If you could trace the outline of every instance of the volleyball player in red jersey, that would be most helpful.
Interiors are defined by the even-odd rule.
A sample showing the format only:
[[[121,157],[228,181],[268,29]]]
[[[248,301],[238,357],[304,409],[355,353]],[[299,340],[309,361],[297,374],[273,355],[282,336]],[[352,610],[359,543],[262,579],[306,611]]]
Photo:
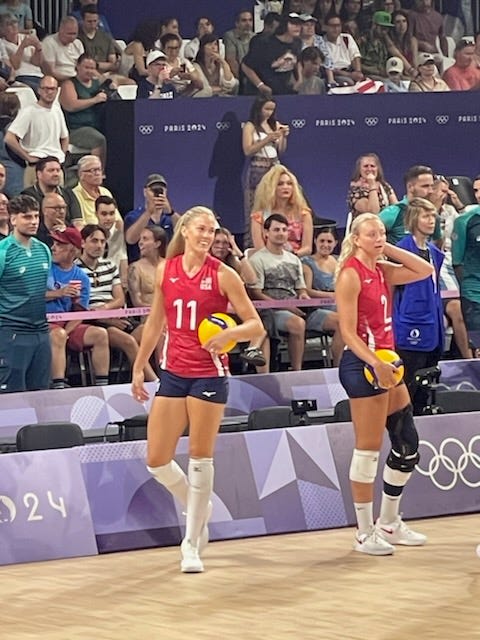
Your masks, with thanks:
[[[364,213],[354,219],[350,232],[343,242],[337,268],[336,297],[341,333],[346,346],[339,368],[340,381],[348,394],[355,436],[355,445],[349,474],[358,527],[355,539],[354,550],[373,555],[388,555],[394,553],[394,544],[423,545],[427,537],[408,528],[399,515],[399,505],[401,494],[418,460],[418,437],[414,422],[410,398],[405,384],[395,385],[394,365],[381,361],[373,352],[378,348],[394,349],[391,310],[391,286],[413,282],[431,276],[432,268],[428,262],[417,256],[387,243],[385,227],[376,214]],[[379,519],[373,524],[373,496],[379,456],[385,427],[391,440],[391,449],[384,468],[382,500]],[[378,384],[377,388],[368,383],[364,375],[364,364],[373,368]]]
[[[166,332],[159,387],[153,402],[148,421],[147,454],[147,468],[156,480],[167,488],[186,509],[186,531],[181,546],[181,571],[188,573],[199,573],[204,569],[200,554],[208,540],[208,523],[212,506],[210,501],[214,475],[213,458],[215,442],[228,395],[228,356],[220,353],[229,340],[246,342],[263,336],[263,326],[240,278],[235,271],[208,254],[215,235],[216,221],[214,214],[206,207],[193,207],[177,221],[174,235],[167,248],[167,258],[157,269],[154,297],[132,373],[132,393],[136,399],[143,402],[149,398],[144,386],[143,370],[158,342],[162,331]],[[208,314],[226,311],[229,301],[243,323],[226,329],[201,346],[197,334],[198,325]],[[174,460],[176,445],[188,424],[189,428],[189,462],[187,475]]]

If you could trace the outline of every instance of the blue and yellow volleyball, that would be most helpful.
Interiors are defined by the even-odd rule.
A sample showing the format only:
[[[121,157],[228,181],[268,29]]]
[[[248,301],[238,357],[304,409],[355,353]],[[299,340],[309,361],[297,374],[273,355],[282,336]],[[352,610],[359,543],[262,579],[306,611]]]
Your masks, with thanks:
[[[198,327],[198,335],[199,341],[202,346],[221,331],[237,326],[237,324],[233,318],[227,314],[220,312],[211,314],[202,320]],[[229,341],[222,350],[221,353],[226,353],[232,350],[236,345],[236,341]]]
[[[375,351],[375,355],[382,361],[393,364],[398,369],[394,374],[395,382],[397,386],[402,380],[404,375],[404,367],[403,362],[400,357],[395,351],[388,349],[380,349]],[[372,367],[368,365],[365,365],[364,370],[364,374],[366,379],[372,386],[379,387],[377,377],[376,379],[375,373]]]

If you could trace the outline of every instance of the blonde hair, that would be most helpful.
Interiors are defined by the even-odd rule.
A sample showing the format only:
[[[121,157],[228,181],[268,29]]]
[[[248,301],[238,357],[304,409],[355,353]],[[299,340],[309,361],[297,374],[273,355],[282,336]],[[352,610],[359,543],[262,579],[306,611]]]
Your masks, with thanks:
[[[216,224],[216,217],[212,210],[203,206],[195,206],[185,212],[176,223],[174,234],[168,245],[166,255],[167,259],[175,258],[175,256],[183,254],[185,249],[185,240],[182,232],[183,228],[188,227],[195,219],[201,215],[208,215],[212,217]]]
[[[337,279],[346,261],[356,253],[356,249],[353,239],[359,236],[360,228],[365,222],[375,221],[383,224],[377,214],[369,213],[368,212],[359,215],[353,219],[350,229],[350,231],[345,237],[342,243],[341,250],[337,263],[335,274],[335,279]]]
[[[276,164],[263,176],[256,188],[254,197],[253,212],[264,211],[274,212],[276,197],[276,191],[281,175],[286,174],[292,182],[292,195],[288,203],[289,207],[299,212],[305,209],[310,210],[297,179],[295,175],[282,164]]]
[[[425,211],[437,214],[437,209],[430,201],[420,197],[416,197],[411,200],[408,205],[404,217],[404,227],[412,234],[413,234],[417,225],[420,214]]]

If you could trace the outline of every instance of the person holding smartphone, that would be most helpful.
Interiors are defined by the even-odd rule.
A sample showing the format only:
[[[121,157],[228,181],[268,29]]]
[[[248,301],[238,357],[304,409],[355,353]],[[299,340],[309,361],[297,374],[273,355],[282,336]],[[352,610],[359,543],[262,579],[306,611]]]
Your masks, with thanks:
[[[160,174],[155,173],[148,175],[143,192],[145,200],[143,204],[127,214],[124,221],[125,229],[125,237],[127,245],[128,261],[130,263],[139,259],[140,255],[138,244],[141,233],[145,227],[154,225],[159,226],[165,230],[168,242],[171,238],[176,224],[180,217],[179,213],[175,212],[167,196],[167,183],[164,177]]]

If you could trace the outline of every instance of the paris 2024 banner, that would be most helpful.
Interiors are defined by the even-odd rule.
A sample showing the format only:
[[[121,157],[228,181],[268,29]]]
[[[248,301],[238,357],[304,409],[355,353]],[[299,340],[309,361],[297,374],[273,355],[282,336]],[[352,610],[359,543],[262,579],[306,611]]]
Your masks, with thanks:
[[[453,92],[434,94],[391,94],[332,96],[281,96],[276,99],[278,120],[291,126],[287,150],[281,159],[297,176],[317,217],[336,220],[340,228],[344,226],[347,212],[346,197],[356,158],[368,152],[378,153],[382,162],[386,179],[393,185],[399,198],[404,195],[403,176],[407,168],[415,164],[427,164],[438,174],[474,176],[480,173],[478,154],[478,139],[480,128],[480,113],[476,92]],[[217,98],[203,99],[177,99],[173,101],[137,100],[135,106],[135,207],[142,203],[145,178],[149,173],[160,173],[167,177],[170,201],[178,212],[197,204],[213,207],[224,225],[237,234],[243,231],[243,203],[242,178],[246,163],[241,144],[242,126],[247,121],[253,97]]]

